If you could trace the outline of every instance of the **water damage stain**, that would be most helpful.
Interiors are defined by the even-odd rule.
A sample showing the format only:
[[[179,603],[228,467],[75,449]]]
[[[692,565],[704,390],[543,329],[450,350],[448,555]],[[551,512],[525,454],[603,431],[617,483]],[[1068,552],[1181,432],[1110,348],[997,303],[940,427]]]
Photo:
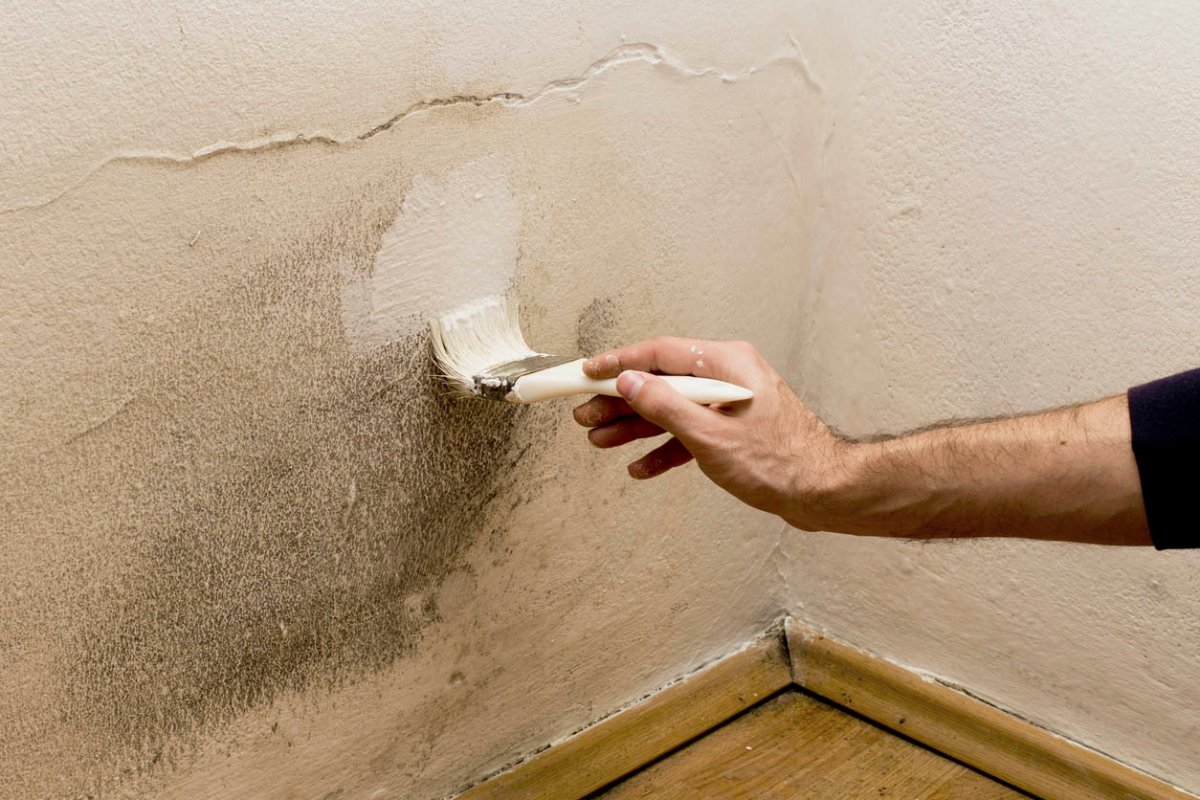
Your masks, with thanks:
[[[479,537],[502,535],[503,514],[522,493],[519,464],[560,424],[557,411],[451,398],[431,375],[427,332],[412,333],[365,356],[350,354],[343,337],[338,306],[343,263],[368,263],[390,213],[352,209],[283,254],[241,267],[240,276],[194,307],[158,357],[147,359],[138,394],[155,402],[131,405],[110,430],[76,445],[93,448],[91,457],[119,465],[120,483],[101,512],[128,552],[113,556],[111,571],[82,592],[80,614],[60,670],[66,698],[62,722],[86,732],[94,754],[132,748],[134,764],[152,764],[172,737],[209,728],[285,690],[338,683],[361,671],[379,668],[410,652],[437,611],[434,590],[448,574],[464,568],[466,551]]]

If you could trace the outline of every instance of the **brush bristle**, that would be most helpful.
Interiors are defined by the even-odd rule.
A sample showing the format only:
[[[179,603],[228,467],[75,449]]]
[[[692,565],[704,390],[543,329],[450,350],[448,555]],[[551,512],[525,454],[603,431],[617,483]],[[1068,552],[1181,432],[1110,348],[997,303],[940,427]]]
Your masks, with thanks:
[[[537,355],[526,343],[520,329],[517,300],[491,296],[473,301],[436,320],[431,321],[432,348],[435,362],[439,371],[456,392],[467,395],[475,393],[475,377],[487,373],[489,367]]]

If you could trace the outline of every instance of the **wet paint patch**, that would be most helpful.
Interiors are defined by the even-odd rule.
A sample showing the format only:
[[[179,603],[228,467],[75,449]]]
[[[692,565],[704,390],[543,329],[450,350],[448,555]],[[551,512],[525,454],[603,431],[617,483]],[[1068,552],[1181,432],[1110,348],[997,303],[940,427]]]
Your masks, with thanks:
[[[348,341],[355,352],[368,352],[420,327],[429,316],[443,314],[482,296],[503,294],[511,285],[519,253],[517,234],[520,224],[520,206],[509,190],[505,168],[499,156],[489,156],[456,168],[443,176],[417,175],[386,232],[368,269],[351,270],[342,292],[342,315]]]

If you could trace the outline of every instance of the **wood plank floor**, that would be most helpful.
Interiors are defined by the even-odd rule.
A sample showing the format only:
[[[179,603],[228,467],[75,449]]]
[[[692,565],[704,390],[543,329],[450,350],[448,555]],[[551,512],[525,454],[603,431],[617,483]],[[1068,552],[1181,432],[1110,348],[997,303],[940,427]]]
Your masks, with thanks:
[[[749,798],[765,800],[1028,800],[1028,796],[801,691],[788,690],[720,727],[674,753],[593,796],[605,800],[632,800],[640,798],[691,800]]]

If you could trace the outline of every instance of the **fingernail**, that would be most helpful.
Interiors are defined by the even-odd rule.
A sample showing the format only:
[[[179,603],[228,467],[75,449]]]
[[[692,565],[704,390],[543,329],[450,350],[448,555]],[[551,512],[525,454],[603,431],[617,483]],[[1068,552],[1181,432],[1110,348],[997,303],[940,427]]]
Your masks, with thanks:
[[[619,361],[615,355],[609,354],[601,356],[590,358],[585,361],[583,365],[584,372],[590,376],[595,377],[600,377],[606,374],[611,375],[619,365]]]
[[[644,480],[648,478],[653,474],[652,469],[658,464],[652,459],[644,461],[639,461],[634,463],[629,466],[628,471],[631,477],[637,480]]]
[[[640,391],[646,380],[646,376],[640,372],[632,371],[625,371],[618,377],[617,384],[617,389],[627,401],[633,402]]]

